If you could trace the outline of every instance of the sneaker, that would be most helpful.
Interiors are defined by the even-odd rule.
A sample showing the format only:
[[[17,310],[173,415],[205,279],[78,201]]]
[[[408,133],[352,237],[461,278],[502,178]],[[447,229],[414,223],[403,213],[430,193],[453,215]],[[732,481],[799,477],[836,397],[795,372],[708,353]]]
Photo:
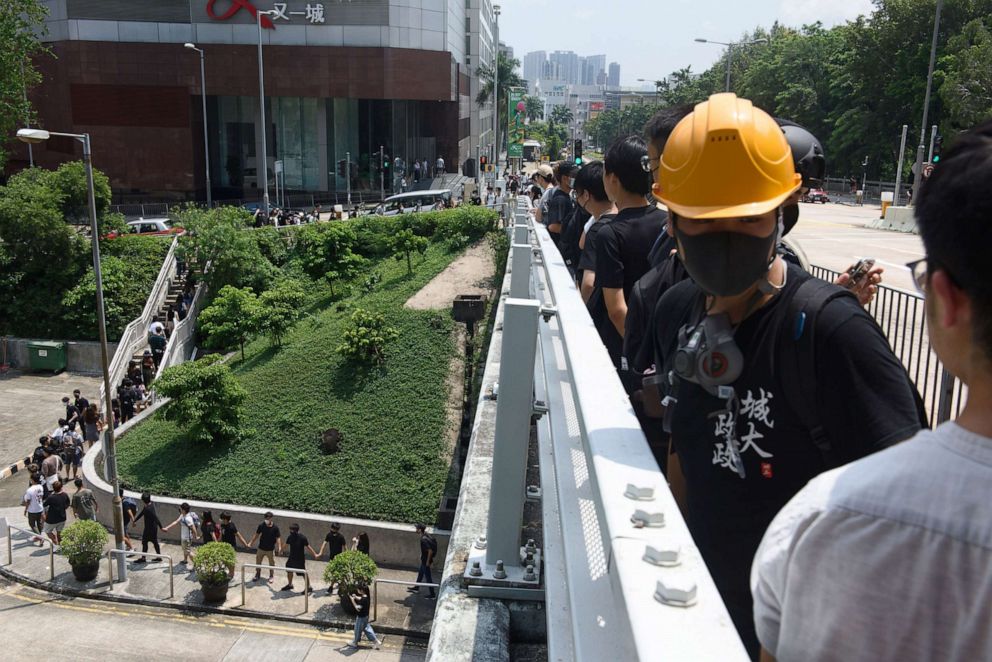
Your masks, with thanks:
[[[347,644],[346,643],[345,648],[350,649],[358,649],[359,647],[357,643],[351,642]]]
[[[254,576],[252,581],[260,581],[261,577],[260,573]]]
[[[135,564],[143,564],[147,562],[145,557],[142,557],[134,561]]]
[[[382,644],[381,640],[377,639],[373,642],[373,647],[376,651],[377,650],[381,649]]]
[[[431,600],[436,600],[437,598],[438,597],[434,594],[429,594],[431,595],[426,596],[426,599]]]
[[[415,593],[419,592],[419,587],[415,586],[407,587],[407,591],[411,593]]]
[[[281,591],[289,591],[293,590],[293,586],[292,584],[288,584],[279,589]]]
[[[314,591],[313,587],[311,586],[312,587],[307,587],[306,590],[307,593],[313,593]]]

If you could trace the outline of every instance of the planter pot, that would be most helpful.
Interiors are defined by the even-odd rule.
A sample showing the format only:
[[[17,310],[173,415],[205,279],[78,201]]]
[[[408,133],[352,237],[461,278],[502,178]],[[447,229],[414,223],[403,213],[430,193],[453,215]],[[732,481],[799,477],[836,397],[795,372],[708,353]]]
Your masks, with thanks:
[[[226,582],[222,584],[209,584],[201,583],[201,589],[204,603],[222,603],[226,600],[229,584]]]
[[[77,581],[86,582],[94,580],[97,576],[99,568],[99,561],[90,563],[82,564],[71,564],[72,573]]]

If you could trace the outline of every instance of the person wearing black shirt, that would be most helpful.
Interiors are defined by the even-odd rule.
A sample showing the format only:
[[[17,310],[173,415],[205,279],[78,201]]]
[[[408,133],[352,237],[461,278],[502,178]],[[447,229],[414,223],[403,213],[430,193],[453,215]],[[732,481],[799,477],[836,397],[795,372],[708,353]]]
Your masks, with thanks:
[[[420,537],[420,563],[416,583],[425,582],[429,584],[433,584],[431,568],[437,548],[437,543],[435,539],[426,532],[426,526],[423,524],[417,524],[415,528]],[[433,585],[428,587],[429,593],[427,598],[432,599],[436,598]],[[408,589],[412,592],[419,592],[419,587],[415,586]]]
[[[309,551],[316,559],[319,555],[314,551],[305,535],[299,533],[299,524],[293,523],[290,527],[290,533],[287,538],[284,546],[289,548],[288,557],[286,563],[286,568],[292,568],[301,570],[305,570],[305,552]],[[285,591],[293,589],[293,580],[296,573],[291,572],[287,572],[287,585],[279,589]],[[307,586],[307,592],[312,592],[312,587]]]
[[[260,564],[266,557],[269,561],[269,565],[274,567],[274,557],[277,544],[281,547],[282,543],[279,528],[273,524],[273,512],[266,512],[262,523],[259,524],[248,546],[252,548],[258,540],[258,546],[256,550],[256,564]],[[261,577],[261,569],[257,567],[253,581],[259,581]],[[269,582],[271,583],[275,575],[270,569],[269,576]]]
[[[674,453],[667,474],[695,541],[750,655],[758,657],[749,586],[750,565],[766,528],[781,507],[816,474],[906,439],[921,427],[912,384],[879,328],[854,297],[840,292],[824,304],[807,330],[802,317],[786,315],[792,299],[810,276],[783,261],[775,251],[781,225],[781,208],[801,182],[788,155],[788,143],[767,114],[730,93],[714,95],[678,124],[665,147],[659,170],[659,192],[672,217],[668,230],[677,240],[679,255],[691,278],[671,287],[657,303],[653,336],[656,367],[670,385],[667,418]],[[786,382],[783,367],[798,342],[812,342],[816,373],[802,376],[815,384],[816,398],[797,401],[807,393],[800,384]],[[685,340],[700,328],[711,355],[701,355],[694,373],[675,367],[675,353],[691,349]],[[819,423],[811,429],[807,412],[814,412]],[[740,180],[726,187],[727,172]],[[729,328],[730,340],[715,330]]]
[[[558,165],[555,173],[558,181],[558,187],[548,200],[546,222],[548,231],[556,246],[561,247],[561,234],[564,230],[564,226],[574,211],[574,205],[571,198],[571,181],[576,168],[572,163],[563,162]]]
[[[580,254],[578,266],[580,293],[584,301],[589,305],[594,290],[596,266],[596,238],[603,224],[613,219],[617,210],[607,195],[603,183],[603,162],[594,161],[583,166],[576,175],[574,188],[577,206],[589,214],[592,221],[580,236],[579,242]],[[590,306],[590,314],[595,317],[595,313]],[[602,307],[603,316],[605,316],[605,307]],[[597,301],[602,304],[601,296]]]
[[[62,490],[62,485],[61,481],[55,481],[52,487],[52,493],[43,500],[45,511],[43,517],[44,525],[43,530],[56,546],[61,545],[60,534],[65,525],[67,517],[67,511],[70,506],[70,498]]]
[[[65,417],[66,425],[70,430],[75,429],[76,423],[79,417],[79,410],[70,400],[68,396],[62,398],[63,405],[65,406]]]
[[[373,647],[378,650],[381,646],[381,641],[378,637],[369,623],[369,618],[370,600],[368,588],[364,586],[358,586],[354,593],[348,595],[350,601],[356,612],[356,620],[354,628],[354,639],[345,647],[352,648],[358,648],[363,632],[369,641],[373,641]]]
[[[78,413],[77,418],[77,422],[81,422],[82,417],[84,413],[89,406],[89,402],[86,398],[81,396],[81,392],[78,388],[73,391],[73,403]]]
[[[323,555],[325,548],[329,550],[328,562],[332,560],[339,554],[344,551],[347,544],[345,537],[340,532],[340,523],[334,522],[330,525],[330,530],[325,537],[317,556],[318,559]]]
[[[650,267],[647,254],[664,226],[665,215],[653,204],[647,204],[646,197],[651,189],[650,176],[642,169],[642,160],[647,154],[645,142],[639,137],[632,136],[616,141],[607,152],[604,162],[604,185],[606,192],[618,210],[615,218],[600,230],[596,244],[596,268],[595,287],[601,289],[609,323],[598,325],[601,337],[617,369],[624,369],[621,360],[627,304],[634,284]]]
[[[154,546],[156,554],[161,554],[161,550],[158,538],[158,531],[163,528],[162,523],[157,514],[156,508],[152,503],[150,493],[144,492],[141,497],[144,506],[141,512],[132,520],[135,524],[139,520],[143,520],[142,545],[142,552],[147,554],[149,542]],[[135,563],[145,563],[147,557],[143,556],[135,561]]]

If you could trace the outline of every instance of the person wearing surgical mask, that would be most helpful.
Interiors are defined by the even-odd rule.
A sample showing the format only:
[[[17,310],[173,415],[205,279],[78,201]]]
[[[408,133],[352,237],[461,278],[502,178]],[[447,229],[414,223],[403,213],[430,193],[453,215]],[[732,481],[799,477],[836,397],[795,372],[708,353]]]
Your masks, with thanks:
[[[913,385],[878,326],[851,294],[822,280],[810,284],[827,295],[821,308],[792,314],[793,300],[807,281],[816,279],[780,258],[776,248],[784,229],[783,209],[801,185],[787,140],[773,118],[747,100],[725,93],[711,96],[675,126],[660,157],[655,193],[669,209],[668,231],[690,278],[668,289],[657,303],[651,335],[666,407],[666,428],[671,433],[668,478],[685,489],[676,494],[692,535],[750,656],[759,657],[749,583],[750,565],[766,528],[784,504],[817,474],[882,449],[912,436],[922,426]],[[789,380],[782,365],[795,355],[797,342],[811,349],[814,374],[802,374],[802,384]]]

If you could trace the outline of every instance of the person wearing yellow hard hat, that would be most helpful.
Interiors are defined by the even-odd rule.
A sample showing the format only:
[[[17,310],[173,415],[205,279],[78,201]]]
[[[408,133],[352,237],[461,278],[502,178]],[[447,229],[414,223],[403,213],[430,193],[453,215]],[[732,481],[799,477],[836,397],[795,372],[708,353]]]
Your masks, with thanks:
[[[669,475],[684,512],[690,529],[750,656],[759,655],[749,584],[750,565],[763,533],[779,509],[810,479],[824,471],[912,436],[922,425],[912,384],[880,329],[850,292],[815,278],[781,259],[776,248],[783,229],[783,209],[801,184],[787,140],[774,119],[748,101],[727,93],[710,96],[674,127],[659,160],[654,194],[669,208],[669,230],[690,279],[668,288],[654,310],[652,335],[657,373],[654,383],[665,397],[665,426],[672,436]]]

